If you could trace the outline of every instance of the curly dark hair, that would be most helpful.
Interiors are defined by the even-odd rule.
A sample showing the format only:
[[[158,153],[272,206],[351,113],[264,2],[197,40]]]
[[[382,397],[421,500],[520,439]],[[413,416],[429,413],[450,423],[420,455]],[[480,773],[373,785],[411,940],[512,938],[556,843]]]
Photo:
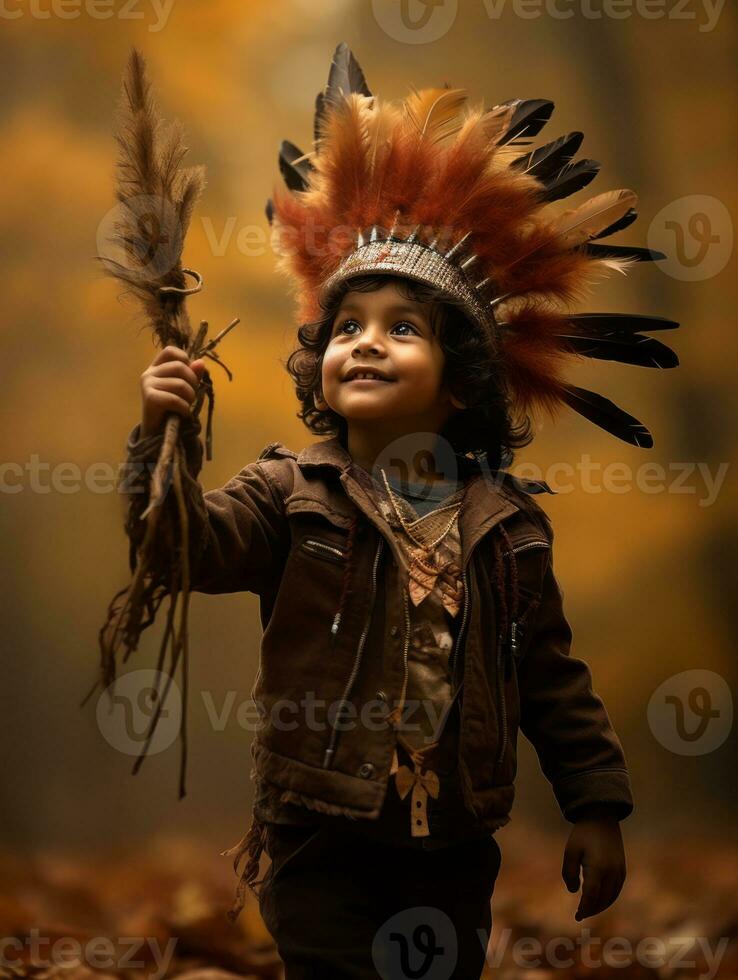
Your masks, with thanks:
[[[347,445],[347,423],[343,417],[329,408],[322,411],[314,405],[314,394],[321,393],[322,361],[342,299],[348,291],[371,292],[393,282],[404,297],[417,302],[431,304],[431,324],[445,355],[443,382],[468,407],[456,411],[447,421],[440,435],[447,439],[457,454],[485,458],[492,471],[511,465],[515,450],[530,444],[533,438],[531,420],[527,415],[520,421],[513,419],[501,363],[491,356],[487,340],[468,318],[460,301],[433,286],[401,276],[378,274],[362,274],[347,279],[337,287],[327,303],[321,304],[321,315],[317,320],[300,325],[297,334],[300,346],[288,356],[285,367],[292,378],[301,407],[296,414],[313,433],[338,436],[343,445]]]

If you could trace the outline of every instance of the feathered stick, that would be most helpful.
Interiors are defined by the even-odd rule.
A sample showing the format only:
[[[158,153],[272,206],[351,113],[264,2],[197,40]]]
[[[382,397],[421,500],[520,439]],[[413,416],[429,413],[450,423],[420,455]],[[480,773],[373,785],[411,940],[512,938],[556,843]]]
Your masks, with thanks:
[[[202,276],[182,266],[182,250],[192,213],[205,185],[205,167],[181,168],[186,151],[181,124],[177,121],[165,126],[153,100],[143,55],[133,47],[124,74],[117,140],[119,151],[116,195],[119,207],[111,243],[119,247],[122,262],[109,255],[98,255],[106,274],[122,282],[141,305],[160,348],[171,344],[186,350],[190,359],[207,357],[224,367],[230,381],[232,375],[213,349],[238,322],[238,318],[206,344],[207,324],[204,320],[193,337],[185,299],[203,288]],[[142,631],[153,622],[164,594],[171,597],[157,668],[159,677],[170,645],[170,670],[164,694],[154,691],[156,706],[143,749],[132,770],[137,772],[145,756],[181,656],[182,660],[183,701],[186,705],[187,661],[187,618],[190,578],[187,508],[182,483],[186,455],[179,439],[181,416],[174,411],[166,417],[161,450],[151,480],[148,506],[129,529],[138,543],[131,557],[132,582],[113,597],[100,635],[101,675],[83,701],[83,706],[99,684],[109,687],[116,679],[116,653],[124,647],[123,663],[137,648]],[[211,460],[213,387],[208,371],[204,371],[192,410],[196,418],[207,395],[208,403],[206,458]],[[183,710],[180,727],[182,746],[179,798],[186,795],[184,781],[186,765],[185,715]],[[175,508],[164,508],[170,484],[174,488]],[[180,594],[182,601],[176,626],[175,615]],[[187,277],[194,279],[194,285],[187,287]]]

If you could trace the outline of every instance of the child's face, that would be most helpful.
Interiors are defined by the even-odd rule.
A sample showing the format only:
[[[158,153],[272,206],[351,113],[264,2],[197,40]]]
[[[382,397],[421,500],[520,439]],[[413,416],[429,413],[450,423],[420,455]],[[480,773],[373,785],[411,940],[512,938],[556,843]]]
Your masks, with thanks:
[[[322,389],[324,401],[316,398],[318,408],[329,406],[349,422],[382,421],[397,423],[404,419],[414,426],[437,432],[447,418],[464,405],[448,392],[442,384],[445,355],[432,329],[429,306],[405,298],[392,281],[373,292],[350,291],[346,294],[334,320],[322,367]],[[384,380],[351,380],[347,373],[360,366],[376,371]]]

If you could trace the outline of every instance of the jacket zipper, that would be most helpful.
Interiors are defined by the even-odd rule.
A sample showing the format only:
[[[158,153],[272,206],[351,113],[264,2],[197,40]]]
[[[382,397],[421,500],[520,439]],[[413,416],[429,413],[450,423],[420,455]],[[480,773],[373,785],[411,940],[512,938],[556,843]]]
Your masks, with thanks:
[[[344,561],[346,556],[344,551],[335,546],[329,545],[324,542],[314,539],[306,539],[302,542],[302,546],[307,550],[319,553],[323,552],[323,557],[330,558],[334,555],[338,557],[335,560]]]
[[[357,676],[373,610],[376,592],[377,567],[384,542],[384,538],[380,537],[373,565],[372,576],[372,589],[369,609],[354,660],[353,666],[341,699],[341,708],[343,708],[343,703],[347,700]],[[335,726],[332,731],[328,747],[325,752],[323,760],[323,768],[329,768],[335,754],[335,747],[339,732]],[[338,615],[335,616],[331,631],[334,637],[338,628]]]
[[[398,714],[400,718],[403,706],[404,707],[408,679],[409,677],[408,660],[410,629],[410,621],[408,599],[407,589],[403,588],[403,595],[404,625],[405,625],[404,636],[403,661],[404,667],[404,675],[401,702]]]
[[[518,637],[518,622],[513,619],[510,629],[509,657],[505,657],[506,647],[501,633],[498,634],[497,668],[499,696],[500,738],[500,750],[497,760],[499,766],[502,762],[506,751],[508,735],[507,724],[507,710],[505,685],[511,676],[512,662],[517,653]],[[512,549],[513,554],[535,547],[549,547],[548,541],[538,539],[533,541],[527,542]]]
[[[537,540],[539,539],[527,542],[512,549],[513,553],[517,553],[532,547],[549,547],[549,542],[544,540]]]
[[[462,794],[465,803],[472,814],[479,816],[472,797],[468,771],[460,754],[458,764],[463,776],[461,782]],[[498,636],[498,658],[497,663],[498,681],[501,697],[500,713],[504,718],[501,749],[498,761],[504,756],[507,740],[507,727],[504,685],[500,683],[500,639]],[[464,608],[462,616],[462,623],[460,627],[453,655],[454,659],[453,664],[455,670],[468,610],[468,586],[466,574],[466,568],[471,560],[471,553],[462,575],[464,585]],[[513,549],[516,553],[530,547],[543,545],[549,547],[548,541],[537,540],[528,542]],[[517,624],[513,622],[512,629],[515,644],[517,644]]]
[[[510,629],[510,657],[505,659],[504,674],[504,679],[509,681],[513,660],[517,654],[518,642],[518,622],[513,619]],[[512,549],[513,555],[531,548],[542,547],[549,548],[550,544],[547,540],[539,539],[527,542]]]
[[[467,573],[466,568],[462,571],[463,593],[463,601],[462,618],[455,645],[449,663],[449,672],[451,679],[453,689],[454,674],[458,658],[458,654],[460,649],[462,636],[466,625],[468,609],[468,596]]]

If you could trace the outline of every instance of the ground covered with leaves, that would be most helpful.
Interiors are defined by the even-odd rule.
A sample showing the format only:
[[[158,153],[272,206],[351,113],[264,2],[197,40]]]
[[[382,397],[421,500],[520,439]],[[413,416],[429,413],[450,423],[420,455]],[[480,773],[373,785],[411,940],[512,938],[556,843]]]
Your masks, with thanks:
[[[113,857],[84,858],[40,852],[31,861],[7,854],[0,857],[0,976],[5,980],[101,980],[114,977],[124,980],[227,980],[231,977],[278,980],[283,976],[280,960],[251,893],[237,922],[232,926],[225,916],[234,898],[236,878],[230,860],[193,839],[151,840],[144,850]],[[738,978],[738,848],[716,838],[627,842],[628,878],[616,904],[599,915],[576,923],[574,916],[580,897],[567,891],[559,874],[565,839],[517,828],[499,836],[504,859],[493,900],[494,925],[485,975],[503,980],[558,978]]]

